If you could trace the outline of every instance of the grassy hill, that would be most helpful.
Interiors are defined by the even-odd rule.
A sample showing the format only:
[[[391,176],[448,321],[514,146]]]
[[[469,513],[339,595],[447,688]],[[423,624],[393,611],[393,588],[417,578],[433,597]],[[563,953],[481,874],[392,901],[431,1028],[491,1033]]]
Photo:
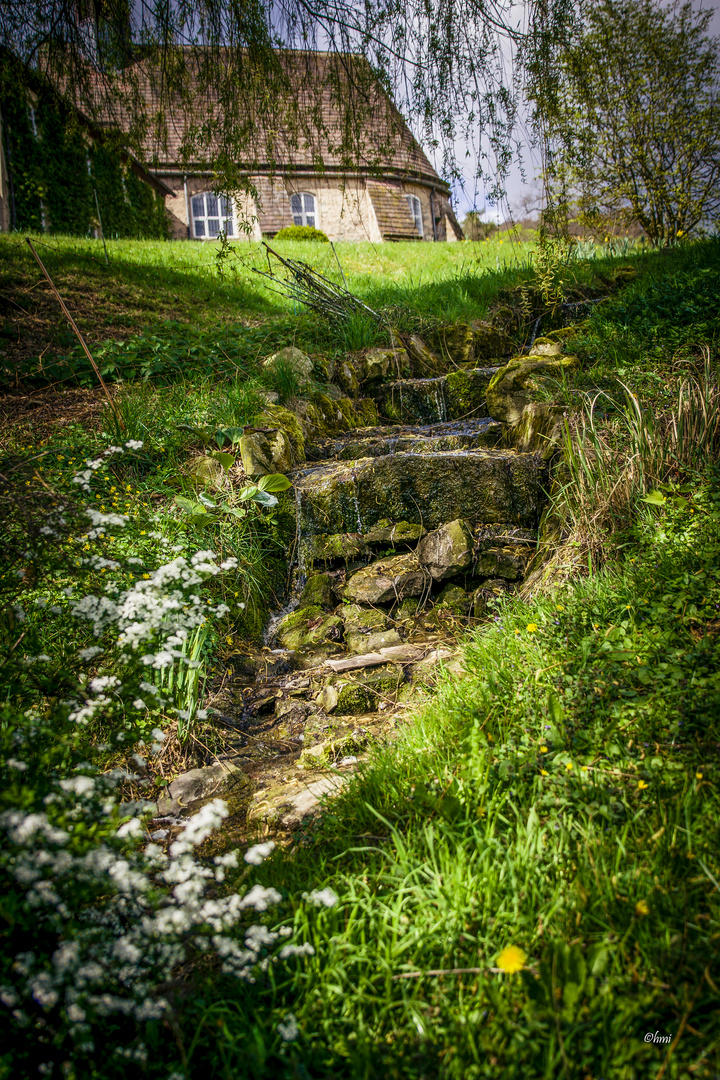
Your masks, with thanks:
[[[720,737],[720,395],[717,378],[720,243],[714,240],[556,264],[551,302],[525,250],[498,245],[337,245],[349,289],[411,331],[503,313],[518,345],[569,316],[584,320],[576,344],[582,367],[573,382],[546,386],[545,395],[570,409],[575,438],[553,492],[546,537],[551,569],[544,589],[503,600],[492,619],[464,637],[460,677],[447,673],[412,705],[396,740],[373,754],[325,812],[291,844],[234,865],[211,838],[186,860],[186,872],[163,884],[161,861],[143,886],[131,800],[156,794],[182,766],[182,745],[161,707],[139,708],[108,680],[106,713],[78,718],[71,705],[80,677],[112,680],[116,671],[93,656],[104,631],[99,600],[84,623],[70,617],[78,596],[103,596],[111,564],[128,558],[143,570],[209,547],[239,564],[222,575],[209,570],[182,603],[226,608],[197,640],[207,663],[221,663],[229,645],[255,635],[286,586],[288,540],[282,514],[260,512],[196,534],[173,501],[215,430],[251,424],[269,390],[289,402],[298,388],[260,363],[274,349],[297,343],[321,364],[387,341],[371,320],[336,326],[265,290],[253,270],[266,258],[260,248],[238,245],[219,274],[209,246],[113,241],[108,268],[97,243],[55,239],[37,249],[74,312],[110,385],[111,406],[69,334],[22,240],[3,236],[0,240],[6,423],[0,445],[2,664],[0,821],[10,841],[0,859],[3,958],[0,968],[0,1076],[196,1078],[571,1078],[577,1080],[709,1079],[720,1074],[720,890],[718,768]],[[184,952],[135,957],[132,933],[169,887],[185,895]],[[121,539],[111,541],[79,524],[85,497],[79,477],[119,443],[124,448],[91,497],[95,513],[127,515]],[[228,930],[214,908],[192,908],[198,881],[213,905],[234,890],[256,899]],[[287,245],[282,250],[340,278],[329,246]],[[110,917],[90,866],[101,860],[126,900]],[[90,1000],[73,940],[115,989]],[[151,972],[137,1008],[113,1012],[111,997],[138,983],[145,960]],[[131,675],[171,692],[137,651]],[[58,900],[37,886],[43,865],[52,865]],[[222,963],[201,941],[222,938]],[[35,917],[44,903],[54,914],[40,926]],[[210,723],[194,730],[198,739],[213,739]],[[108,954],[102,939],[124,941]]]

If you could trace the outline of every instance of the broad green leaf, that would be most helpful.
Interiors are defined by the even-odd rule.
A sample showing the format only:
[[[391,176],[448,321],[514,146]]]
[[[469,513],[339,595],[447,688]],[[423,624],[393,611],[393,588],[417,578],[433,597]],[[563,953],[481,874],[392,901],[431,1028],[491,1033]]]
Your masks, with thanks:
[[[284,491],[291,487],[291,483],[285,475],[281,474],[268,474],[261,477],[258,483],[259,490],[270,492],[279,492]]]
[[[231,453],[218,451],[213,454],[214,459],[220,463],[226,473],[231,468],[235,461],[235,455]]]
[[[217,504],[204,493],[200,493],[198,497],[200,502],[204,507],[212,509],[216,508]]]
[[[222,447],[225,441],[229,441],[232,446],[236,445],[242,437],[244,432],[244,427],[230,427],[228,428],[221,428],[216,431],[215,435],[218,446]]]
[[[245,518],[248,512],[247,509],[237,508],[233,507],[231,508],[226,508],[226,512],[236,518],[241,519]]]
[[[239,501],[246,501],[254,498],[258,491],[258,487],[253,485],[249,485],[241,490],[239,494]]]
[[[659,490],[655,489],[649,492],[646,496],[641,499],[640,501],[653,505],[663,506],[666,502],[666,498]]]
[[[269,507],[276,506],[278,502],[277,498],[273,495],[265,491],[257,490],[255,494],[252,497],[252,501],[261,505]]]

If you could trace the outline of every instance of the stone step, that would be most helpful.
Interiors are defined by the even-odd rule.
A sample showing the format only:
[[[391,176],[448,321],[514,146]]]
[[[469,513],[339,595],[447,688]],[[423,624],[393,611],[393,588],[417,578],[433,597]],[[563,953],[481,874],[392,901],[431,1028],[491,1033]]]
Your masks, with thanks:
[[[495,366],[457,370],[437,378],[402,380],[381,385],[373,393],[381,419],[394,423],[408,423],[423,421],[428,423],[462,419],[474,415],[485,409],[485,393],[492,376],[501,368]]]
[[[343,437],[326,439],[305,448],[308,461],[343,460],[356,460],[360,458],[379,457],[396,453],[432,453],[457,450],[495,447],[501,438],[502,425],[488,417],[465,421],[453,421],[426,426],[396,425],[359,429]]]
[[[294,487],[295,512],[300,539],[320,534],[365,533],[382,520],[412,523],[430,529],[457,518],[486,523],[500,522],[532,528],[536,527],[545,498],[546,470],[536,455],[518,453],[511,450],[478,450],[438,453],[401,453],[357,460],[351,463],[334,461],[296,470],[289,475]]]

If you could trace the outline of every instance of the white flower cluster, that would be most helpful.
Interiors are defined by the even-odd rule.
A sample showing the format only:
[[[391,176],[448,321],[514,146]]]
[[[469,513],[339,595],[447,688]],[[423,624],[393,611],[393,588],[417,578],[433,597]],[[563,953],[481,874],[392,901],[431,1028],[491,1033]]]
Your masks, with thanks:
[[[46,1012],[60,1009],[69,1034],[78,1045],[88,1045],[93,1018],[118,1015],[141,1021],[163,1016],[169,1005],[154,989],[172,976],[173,970],[199,952],[215,951],[225,972],[250,982],[274,960],[313,954],[312,946],[287,943],[272,958],[267,952],[292,933],[287,925],[273,931],[261,923],[246,924],[247,912],[263,913],[282,900],[278,890],[257,884],[244,893],[229,891],[223,896],[218,889],[228,870],[240,866],[240,852],[230,851],[207,862],[199,861],[197,849],[229,814],[225,802],[215,799],[189,818],[166,854],[157,843],[138,848],[145,830],[140,818],[132,818],[100,843],[87,849],[72,843],[69,831],[52,822],[97,814],[109,781],[106,776],[77,775],[59,781],[55,795],[47,800],[54,814],[11,811],[0,814],[1,864],[24,896],[25,911],[32,912],[33,928],[39,939],[56,934],[58,943],[50,956],[39,949],[14,956],[12,985],[0,986],[0,999],[21,1025],[27,1025],[36,1005]],[[245,861],[257,866],[275,845],[267,842],[247,851]],[[73,904],[77,891],[96,900]]]

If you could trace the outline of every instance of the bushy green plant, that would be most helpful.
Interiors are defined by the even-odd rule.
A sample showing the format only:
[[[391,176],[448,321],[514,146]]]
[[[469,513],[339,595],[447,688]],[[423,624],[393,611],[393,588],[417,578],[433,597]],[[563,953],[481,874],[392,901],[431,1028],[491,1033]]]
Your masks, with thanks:
[[[302,241],[309,241],[323,243],[329,243],[327,235],[322,231],[314,227],[306,225],[303,226],[293,225],[281,229],[275,236],[275,240]]]

